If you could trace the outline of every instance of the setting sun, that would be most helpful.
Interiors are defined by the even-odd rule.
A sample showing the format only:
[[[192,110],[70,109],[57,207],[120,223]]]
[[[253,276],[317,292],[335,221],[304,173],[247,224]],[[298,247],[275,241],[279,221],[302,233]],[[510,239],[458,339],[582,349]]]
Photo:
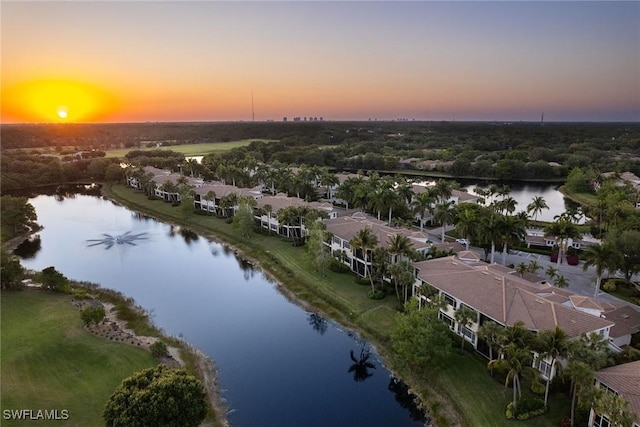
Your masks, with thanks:
[[[7,111],[25,121],[38,121],[57,122],[61,121],[78,122],[90,122],[102,119],[116,108],[116,104],[112,96],[100,89],[89,84],[67,80],[48,79],[26,82],[8,89],[6,94],[3,94],[3,110]]]
[[[58,107],[58,109],[57,113],[59,118],[63,120],[68,118],[68,113],[66,109],[66,107]]]

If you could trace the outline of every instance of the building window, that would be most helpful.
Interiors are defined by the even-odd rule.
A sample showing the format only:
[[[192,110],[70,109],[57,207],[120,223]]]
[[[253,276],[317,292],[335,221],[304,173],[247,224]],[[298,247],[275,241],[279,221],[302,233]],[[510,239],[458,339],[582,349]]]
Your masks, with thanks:
[[[339,246],[340,246],[341,240],[339,237],[335,236],[333,236],[333,243]]]
[[[607,417],[603,415],[599,415],[597,413],[594,419],[594,424],[593,422],[592,427],[611,427],[611,424]]]
[[[348,243],[350,242],[344,241],[342,245],[343,248],[346,249],[350,249],[350,244]]]
[[[470,329],[466,327],[463,327],[459,326],[458,329],[458,333],[465,337],[468,340],[472,343],[475,343],[475,338],[476,336],[474,332]]]
[[[547,362],[547,361],[543,359],[539,359],[539,362],[538,369],[542,374],[545,378],[550,378],[551,372],[551,364]]]
[[[441,312],[439,312],[439,319],[443,321],[452,329],[453,329],[454,325],[454,319]]]
[[[443,293],[443,295],[444,299],[447,304],[452,306],[455,310],[456,306],[456,302],[454,298],[449,295],[445,293]]]

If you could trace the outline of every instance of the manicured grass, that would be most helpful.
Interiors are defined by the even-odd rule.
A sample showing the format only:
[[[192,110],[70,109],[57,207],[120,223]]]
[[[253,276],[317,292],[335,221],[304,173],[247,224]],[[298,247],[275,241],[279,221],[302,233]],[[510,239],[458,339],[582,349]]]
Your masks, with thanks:
[[[597,204],[597,197],[595,194],[587,193],[575,193],[567,191],[566,187],[564,185],[559,187],[559,191],[566,197],[573,201],[582,205],[593,205]]]
[[[314,271],[304,255],[304,249],[296,247],[274,235],[270,236],[254,233],[249,240],[243,239],[225,220],[211,216],[195,215],[186,220],[181,215],[180,209],[158,200],[150,201],[141,193],[121,185],[106,185],[105,192],[131,208],[149,213],[162,220],[183,224],[206,236],[217,237],[235,246],[248,256],[256,259],[284,285],[283,291],[292,293],[298,298],[348,327],[356,328],[375,344],[391,370],[402,365],[390,350],[390,334],[399,304],[395,296],[387,296],[384,300],[376,301],[368,298],[369,286],[357,284],[352,274],[339,274],[327,270],[323,276]],[[433,375],[427,377],[415,376],[401,370],[396,371],[422,396],[433,412],[439,406],[445,414],[451,407],[458,412],[464,425],[477,426],[500,426],[514,423],[504,418],[506,406],[511,398],[511,391],[489,377],[485,369],[486,361],[477,355],[467,353],[461,356],[455,349],[445,366],[434,370]],[[568,410],[568,403],[566,397],[553,395],[550,399],[552,412],[545,416],[517,423],[521,425],[546,426],[557,426]],[[438,425],[449,425],[439,420]]]
[[[92,335],[83,328],[78,310],[71,305],[71,296],[31,290],[20,292],[2,292],[1,299],[1,377],[1,409],[68,410],[69,418],[65,421],[37,421],[38,425],[88,426],[105,425],[101,416],[105,404],[122,380],[136,371],[155,366],[156,362],[148,351],[130,346],[111,342]],[[10,421],[3,418],[2,426],[24,426],[26,421]]]
[[[210,153],[228,151],[232,149],[249,145],[253,141],[271,142],[275,140],[257,139],[245,139],[236,141],[213,143],[189,144],[169,146],[142,148],[140,149],[134,148],[107,150],[106,153],[106,157],[124,157],[129,151],[136,150],[151,150],[158,149],[169,150],[182,153],[186,156],[203,156]]]
[[[461,355],[458,351],[454,350],[446,365],[437,370],[431,379],[437,384],[440,389],[444,389],[456,404],[466,420],[474,420],[472,425],[485,426],[512,426],[515,422],[505,418],[506,405],[512,400],[513,390],[504,386],[490,377],[486,369],[487,360],[477,354],[465,353]],[[557,426],[564,417],[568,416],[569,400],[565,395],[549,395],[551,411],[543,416],[524,421],[519,421],[518,424],[530,426]],[[525,388],[529,386],[526,381],[523,385],[523,397],[533,395]]]

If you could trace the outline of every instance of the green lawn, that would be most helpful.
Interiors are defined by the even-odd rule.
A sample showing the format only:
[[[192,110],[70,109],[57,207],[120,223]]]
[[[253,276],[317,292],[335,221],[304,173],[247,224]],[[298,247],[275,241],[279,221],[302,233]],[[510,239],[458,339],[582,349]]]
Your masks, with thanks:
[[[508,388],[489,377],[486,368],[487,360],[477,354],[465,353],[461,355],[456,349],[447,362],[446,366],[439,369],[431,380],[441,389],[445,389],[449,395],[456,404],[466,420],[472,420],[472,425],[485,426],[512,426],[515,421],[504,418],[507,404],[512,400],[512,389]],[[546,416],[524,421],[517,421],[518,425],[537,426],[558,426],[563,418],[569,415],[569,402],[568,397],[562,394],[555,395],[551,394],[549,399],[551,410]],[[527,384],[523,382],[523,397],[532,395],[527,388]]]
[[[236,141],[213,143],[187,144],[182,145],[166,146],[160,147],[160,149],[169,150],[182,153],[186,156],[203,156],[211,153],[218,152],[228,151],[232,149],[249,145],[253,141],[271,142],[275,140],[257,139],[246,139]],[[123,157],[130,151],[140,149],[134,148],[129,148],[123,149],[106,150],[106,157]],[[158,149],[155,147],[148,148],[143,148],[139,150],[149,150]]]
[[[2,380],[0,395],[1,409],[67,410],[70,418],[66,421],[38,421],[37,425],[95,426],[104,424],[101,415],[107,400],[122,380],[136,371],[155,366],[156,362],[149,352],[132,346],[110,342],[92,335],[82,327],[79,312],[70,302],[71,296],[38,291],[1,292],[1,360],[0,369]],[[10,421],[3,418],[2,426],[25,426],[25,421]]]
[[[391,369],[401,365],[389,348],[389,338],[399,304],[395,296],[388,296],[380,301],[370,300],[367,295],[370,286],[357,284],[352,274],[340,274],[328,271],[323,275],[315,273],[306,259],[302,248],[298,248],[278,237],[254,233],[249,240],[243,239],[225,220],[211,216],[194,215],[187,219],[183,219],[181,209],[159,200],[150,201],[141,193],[121,185],[106,185],[105,192],[125,205],[151,214],[161,220],[183,224],[204,235],[222,239],[242,250],[246,255],[260,260],[261,264],[284,284],[283,291],[291,293],[348,327],[354,327],[364,332],[365,337],[374,343]],[[405,380],[424,397],[426,402],[452,406],[461,415],[464,425],[475,426],[500,426],[515,423],[504,418],[505,407],[511,398],[511,391],[489,377],[485,369],[486,363],[480,356],[467,353],[462,356],[454,350],[445,367],[438,369],[430,378],[410,377],[407,372],[400,372]],[[562,417],[568,415],[568,402],[564,396],[551,396],[550,400],[552,409],[551,414],[531,420],[518,422],[519,425],[544,426],[558,426]]]

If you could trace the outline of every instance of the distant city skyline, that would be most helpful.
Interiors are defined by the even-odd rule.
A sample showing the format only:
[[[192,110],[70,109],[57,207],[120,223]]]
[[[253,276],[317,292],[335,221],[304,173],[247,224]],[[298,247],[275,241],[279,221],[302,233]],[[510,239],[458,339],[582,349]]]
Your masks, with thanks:
[[[1,123],[78,122],[242,121],[293,121],[293,117],[321,117],[325,120],[383,120],[540,121],[544,112],[544,121],[640,121],[640,2],[397,2],[393,1],[297,2],[224,2],[202,1],[170,2],[2,2]]]

